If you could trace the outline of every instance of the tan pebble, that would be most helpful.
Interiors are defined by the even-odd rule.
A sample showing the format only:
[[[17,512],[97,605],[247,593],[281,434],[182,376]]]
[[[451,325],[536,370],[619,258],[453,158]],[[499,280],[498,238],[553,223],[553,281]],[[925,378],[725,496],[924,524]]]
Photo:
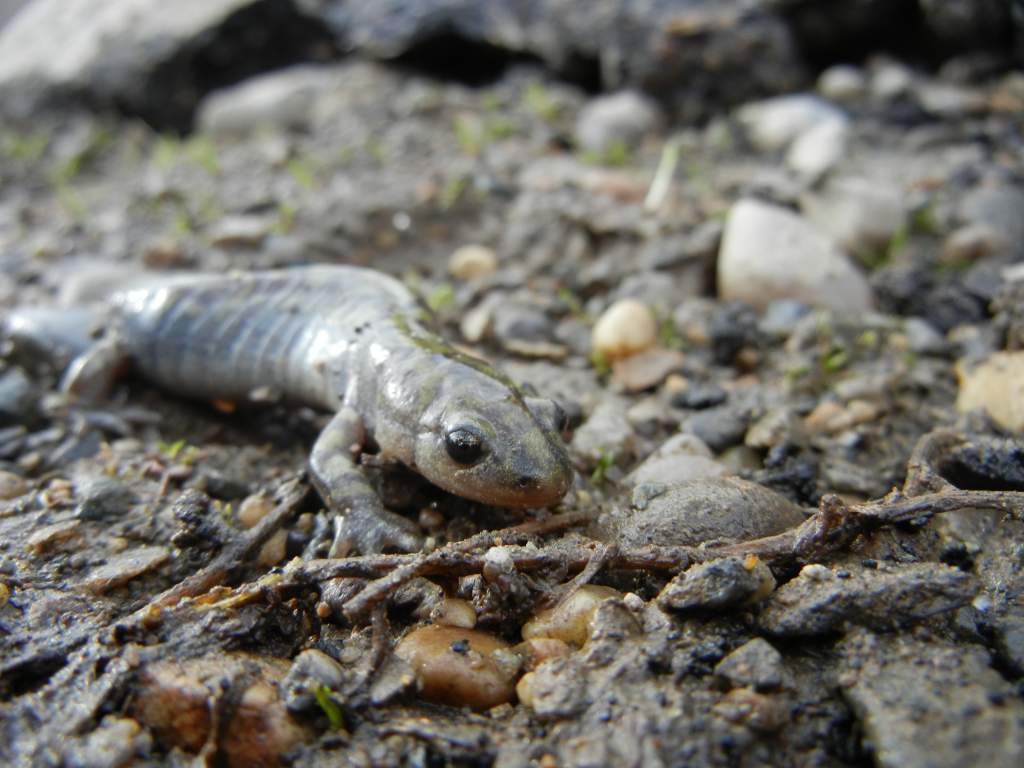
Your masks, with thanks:
[[[461,280],[472,280],[488,276],[494,273],[498,267],[498,259],[494,250],[488,247],[476,244],[470,244],[458,248],[449,259],[448,270],[452,277]]]
[[[1008,245],[1005,239],[997,232],[989,226],[982,224],[970,224],[957,229],[948,236],[944,242],[941,254],[941,260],[946,263],[953,264],[960,264],[979,260],[1008,249]]]
[[[112,553],[118,553],[122,552],[128,548],[129,542],[126,538],[118,536],[113,538],[109,542],[108,547]]]
[[[135,578],[160,567],[170,558],[169,552],[162,546],[148,546],[126,551],[110,557],[105,564],[92,570],[80,586],[87,591],[97,595],[125,585]]]
[[[332,614],[332,608],[328,603],[321,601],[316,604],[316,612],[319,619],[328,619]]]
[[[445,598],[440,605],[436,615],[431,616],[437,624],[467,629],[471,629],[475,626],[477,618],[475,609],[468,601],[456,598]]]
[[[249,496],[242,501],[239,507],[237,515],[239,523],[245,528],[252,528],[262,520],[273,508],[273,502],[265,493],[257,493]]]
[[[555,638],[577,646],[583,646],[590,634],[589,624],[595,610],[605,600],[622,597],[622,593],[609,587],[588,584],[581,587],[566,599],[554,607],[540,611],[522,627],[522,635],[524,639],[539,637]]]
[[[842,405],[833,401],[827,400],[820,403],[804,420],[804,425],[806,429],[813,433],[820,433],[832,431],[832,426],[836,420],[840,418],[844,413]]]
[[[749,727],[753,730],[768,733],[778,730],[788,720],[788,711],[782,702],[771,696],[757,693],[748,688],[738,688],[729,692],[712,708],[716,714],[731,722]]]
[[[613,361],[651,348],[656,344],[658,336],[658,325],[653,313],[645,304],[634,299],[623,299],[610,306],[597,321],[593,329],[591,341],[593,351],[608,360]]]
[[[33,472],[41,466],[43,461],[42,455],[37,451],[32,451],[21,456],[17,461],[18,466],[27,472]]]
[[[184,260],[184,253],[177,242],[169,239],[154,241],[143,251],[143,261],[147,267],[156,268],[165,268],[180,265]]]
[[[442,513],[438,510],[432,507],[424,507],[419,512],[418,518],[419,524],[422,528],[428,531],[434,531],[438,530],[443,526],[445,521]]]
[[[547,659],[557,657],[571,655],[572,647],[562,640],[546,637],[533,637],[516,646],[526,659],[530,668],[535,667]]]
[[[7,603],[10,597],[10,588],[4,583],[0,582],[0,609],[2,609]]]
[[[34,554],[39,555],[47,553],[76,538],[80,535],[80,523],[76,520],[69,520],[45,526],[33,532],[29,537],[26,543],[27,549]]]
[[[42,499],[47,507],[56,507],[70,504],[73,498],[73,486],[71,482],[62,478],[56,478],[48,484],[42,495]]]
[[[515,688],[516,695],[521,703],[527,706],[532,706],[534,697],[532,686],[536,677],[534,672],[527,672],[518,681]]]
[[[20,496],[26,493],[28,489],[28,485],[24,479],[18,475],[11,472],[4,471],[0,471],[0,500],[9,500]]]
[[[559,768],[558,758],[550,753],[545,753],[540,759],[539,764],[539,768]]]
[[[683,375],[676,373],[671,373],[666,378],[663,388],[664,392],[669,395],[675,394],[688,388],[690,384],[689,380]]]
[[[164,747],[176,747],[192,754],[198,753],[209,740],[211,724],[211,702],[220,701],[224,694],[219,681],[233,680],[232,692],[237,696],[236,706],[224,708],[217,739],[218,752],[227,766],[260,768],[281,765],[285,754],[312,736],[310,730],[291,717],[280,699],[278,687],[290,666],[282,660],[243,654],[220,654],[179,663],[166,661],[153,663],[143,669],[138,676],[138,685],[130,705],[132,714],[152,732]]]
[[[412,630],[398,645],[394,653],[415,670],[422,695],[425,699],[454,706],[465,706],[477,709],[487,709],[513,700],[515,690],[513,684],[516,671],[498,651],[509,652],[507,644],[495,636],[475,630],[433,625]]]
[[[283,530],[277,530],[264,544],[257,559],[258,563],[263,566],[270,567],[278,564],[285,558],[287,542],[287,531]]]
[[[972,368],[963,363],[956,365],[960,388],[956,406],[962,414],[975,410],[984,410],[1000,427],[1013,432],[1024,432],[1024,352],[995,352],[982,363]]]
[[[682,366],[685,360],[684,355],[677,350],[653,348],[615,361],[612,370],[612,381],[627,392],[635,393],[656,387],[674,370]]]
[[[300,515],[296,521],[294,528],[297,531],[301,533],[311,533],[314,529],[316,518],[314,514],[308,512]]]

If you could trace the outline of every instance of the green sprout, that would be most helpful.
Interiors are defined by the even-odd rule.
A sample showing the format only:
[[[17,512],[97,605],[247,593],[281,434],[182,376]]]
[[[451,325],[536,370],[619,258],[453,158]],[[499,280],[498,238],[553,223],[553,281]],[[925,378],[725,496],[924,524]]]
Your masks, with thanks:
[[[439,312],[455,305],[455,292],[453,286],[449,283],[445,282],[440,284],[433,289],[427,298],[427,306],[434,312]]]
[[[537,80],[527,85],[523,93],[522,100],[525,107],[542,120],[549,123],[557,119],[561,111],[559,105],[545,85]]]
[[[615,464],[615,456],[612,451],[605,449],[601,453],[598,459],[597,464],[591,475],[591,480],[596,486],[605,483],[608,479],[607,475],[609,471]]]
[[[318,705],[328,719],[331,729],[336,730],[342,729],[344,723],[342,711],[340,707],[334,700],[331,695],[331,689],[326,686],[319,686],[314,691],[314,696]]]

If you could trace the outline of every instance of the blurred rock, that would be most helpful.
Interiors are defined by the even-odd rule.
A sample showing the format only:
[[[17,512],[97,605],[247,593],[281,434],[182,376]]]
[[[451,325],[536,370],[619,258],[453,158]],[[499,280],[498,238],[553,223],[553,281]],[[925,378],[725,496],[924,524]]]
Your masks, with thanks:
[[[976,187],[965,194],[960,201],[959,210],[959,217],[965,222],[986,227],[998,237],[1009,244],[1012,254],[1021,254],[1024,250],[1024,190],[1015,186],[986,184]]]
[[[729,473],[726,468],[712,458],[710,449],[695,436],[688,434],[677,434],[667,440],[628,475],[624,481],[627,485],[636,486],[647,484],[657,484],[667,486],[680,485],[701,478],[716,477]]]
[[[825,122],[845,122],[845,115],[840,109],[811,94],[792,94],[744,105],[737,113],[737,117],[752,144],[761,151],[772,151],[784,148],[805,132]]]
[[[755,638],[733,651],[716,666],[714,671],[716,676],[725,680],[733,687],[749,687],[759,691],[769,691],[779,687],[783,680],[783,667],[782,656],[772,645],[762,638]]]
[[[607,361],[612,361],[647,350],[655,345],[658,335],[658,327],[656,318],[647,305],[634,299],[623,299],[610,306],[598,319],[594,326],[592,337],[593,350],[604,357]]]
[[[786,156],[786,163],[793,171],[810,180],[816,180],[834,167],[846,154],[849,129],[847,120],[834,119],[820,122],[800,134],[790,146]]]
[[[315,102],[319,96],[336,82],[337,76],[332,70],[310,66],[294,66],[283,70],[253,77],[239,84],[215,91],[206,96],[199,106],[196,118],[198,129],[217,135],[245,134],[250,131],[269,128],[283,130],[301,129],[308,124]]]
[[[821,73],[817,82],[817,90],[827,99],[842,103],[860,100],[866,94],[867,80],[862,70],[857,66],[838,64],[830,67]]]
[[[626,148],[632,148],[639,144],[643,138],[654,131],[660,124],[661,118],[658,106],[648,97],[634,91],[623,91],[593,98],[578,113],[575,130],[576,142],[582,149],[599,153],[604,152],[617,145]]]
[[[746,198],[735,204],[729,213],[718,261],[718,282],[720,298],[727,300],[740,300],[762,309],[776,299],[795,299],[808,305],[833,309],[839,312],[857,313],[867,311],[872,305],[871,291],[865,278],[820,234],[798,215],[789,210]]]
[[[448,264],[448,271],[454,278],[465,281],[483,278],[492,274],[498,269],[498,258],[493,249],[482,245],[470,244],[459,248],[450,256]]]
[[[1002,428],[1015,432],[1024,432],[1024,352],[996,352],[973,368],[969,362],[963,361],[956,367],[960,388],[956,406],[961,413],[968,413],[974,410],[983,410]]]
[[[886,246],[906,221],[906,199],[900,189],[877,181],[859,177],[832,177],[818,190],[805,194],[800,201],[806,219],[849,253],[858,253]]]

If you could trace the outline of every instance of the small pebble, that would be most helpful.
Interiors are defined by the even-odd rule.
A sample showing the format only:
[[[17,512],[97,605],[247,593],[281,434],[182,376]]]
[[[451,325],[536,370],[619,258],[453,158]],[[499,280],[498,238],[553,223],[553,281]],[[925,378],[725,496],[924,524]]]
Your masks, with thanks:
[[[24,495],[28,489],[28,483],[20,476],[11,472],[0,470],[0,500],[10,500]]]
[[[256,525],[273,509],[274,505],[270,497],[263,493],[258,493],[246,497],[241,503],[238,509],[237,516],[238,521],[244,528],[249,529]]]
[[[817,90],[827,99],[838,102],[851,102],[861,99],[865,94],[867,86],[867,80],[862,70],[857,67],[849,65],[833,65],[825,70],[819,77],[817,83]]]
[[[475,630],[433,625],[417,628],[404,637],[395,650],[396,655],[410,665],[417,675],[421,695],[428,700],[453,706],[486,709],[513,701],[515,695],[514,680],[519,670],[516,658],[505,642],[492,635]]]
[[[133,579],[163,565],[170,557],[169,552],[162,546],[148,546],[126,551],[110,557],[105,564],[91,570],[79,586],[94,594],[101,594],[125,585]]]
[[[593,351],[609,361],[618,360],[654,347],[658,337],[658,325],[653,313],[645,304],[633,299],[623,299],[612,304],[600,317],[594,327],[591,338]]]
[[[448,270],[452,277],[465,281],[480,279],[496,272],[499,264],[497,255],[493,249],[482,245],[472,244],[460,247],[452,253],[448,265]]]
[[[994,422],[1004,429],[1014,432],[1024,432],[1024,352],[995,352],[977,366],[972,367],[962,362],[957,367],[960,389],[956,407],[962,413],[968,413],[974,410],[984,410]]]
[[[257,563],[268,568],[277,565],[285,558],[286,554],[288,538],[288,532],[282,529],[275,532],[263,545],[257,558]]]
[[[69,520],[44,526],[34,531],[29,537],[26,543],[26,547],[32,554],[39,555],[49,553],[79,537],[81,524],[78,520]]]
[[[476,612],[471,603],[466,600],[455,598],[445,598],[440,604],[437,611],[431,617],[437,624],[465,629],[471,629],[475,626],[477,618]]]
[[[681,367],[685,359],[682,353],[677,350],[654,348],[614,361],[612,372],[612,382],[627,392],[636,393],[656,387],[671,373]]]
[[[609,587],[588,584],[581,587],[566,599],[553,607],[540,611],[522,627],[522,637],[527,640],[542,637],[554,638],[581,647],[589,637],[590,621],[597,607],[605,600],[622,597],[622,593]]]

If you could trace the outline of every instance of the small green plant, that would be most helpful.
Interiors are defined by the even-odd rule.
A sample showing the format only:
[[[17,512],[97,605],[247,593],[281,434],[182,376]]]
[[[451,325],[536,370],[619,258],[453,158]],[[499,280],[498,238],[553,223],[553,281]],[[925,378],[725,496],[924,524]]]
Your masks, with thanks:
[[[601,150],[588,150],[583,153],[582,159],[586,164],[612,167],[623,167],[629,165],[631,158],[631,153],[627,144],[619,139],[611,142]]]
[[[559,116],[561,110],[559,105],[545,85],[537,80],[529,83],[523,92],[522,100],[525,107],[542,120],[549,123],[555,121]]]
[[[374,136],[367,138],[364,144],[364,150],[377,165],[384,165],[387,159],[387,150],[382,140]]]
[[[679,332],[670,313],[655,312],[659,325],[659,341],[661,346],[667,349],[678,350],[683,350],[686,345],[685,341]]]
[[[453,307],[455,304],[455,292],[453,286],[449,283],[445,282],[438,285],[433,289],[427,298],[427,305],[432,311],[437,312]]]
[[[294,231],[297,212],[296,206],[286,201],[281,201],[278,206],[278,217],[276,225],[276,229],[279,234],[287,234]]]
[[[10,131],[4,133],[0,139],[3,156],[12,160],[32,164],[38,162],[45,154],[51,140],[50,132],[43,130],[34,130],[27,132]]]
[[[440,193],[439,204],[442,210],[448,210],[455,206],[462,198],[469,186],[469,179],[464,176],[453,176],[448,179]]]
[[[174,461],[178,456],[187,446],[187,441],[184,439],[180,439],[172,443],[161,441],[157,442],[157,447],[160,453],[170,461]]]
[[[586,319],[586,314],[582,302],[576,294],[569,288],[563,286],[558,291],[557,296],[567,307],[572,316],[579,319]]]
[[[821,366],[823,371],[828,374],[833,374],[842,370],[849,363],[849,356],[845,349],[838,347],[834,347],[821,359]]]
[[[218,157],[217,147],[210,137],[202,135],[198,135],[188,141],[186,146],[189,158],[212,175],[218,175],[220,171],[220,165]]]
[[[482,122],[474,116],[461,114],[453,118],[453,131],[457,142],[460,148],[465,154],[476,157],[483,151],[485,144],[485,137]]]
[[[307,159],[300,157],[296,157],[288,161],[287,166],[288,171],[297,184],[305,189],[310,190],[314,188],[315,184],[315,178],[313,170]]]
[[[597,375],[603,377],[611,373],[612,367],[610,362],[605,355],[598,351],[593,351],[590,356],[589,360]]]
[[[327,718],[332,730],[341,730],[344,724],[343,715],[341,708],[333,699],[331,689],[326,686],[319,686],[314,691],[314,696],[318,705]]]
[[[608,480],[608,473],[615,464],[615,454],[609,450],[605,449],[601,453],[598,459],[597,464],[591,475],[591,481],[596,485],[600,485],[604,483]]]

